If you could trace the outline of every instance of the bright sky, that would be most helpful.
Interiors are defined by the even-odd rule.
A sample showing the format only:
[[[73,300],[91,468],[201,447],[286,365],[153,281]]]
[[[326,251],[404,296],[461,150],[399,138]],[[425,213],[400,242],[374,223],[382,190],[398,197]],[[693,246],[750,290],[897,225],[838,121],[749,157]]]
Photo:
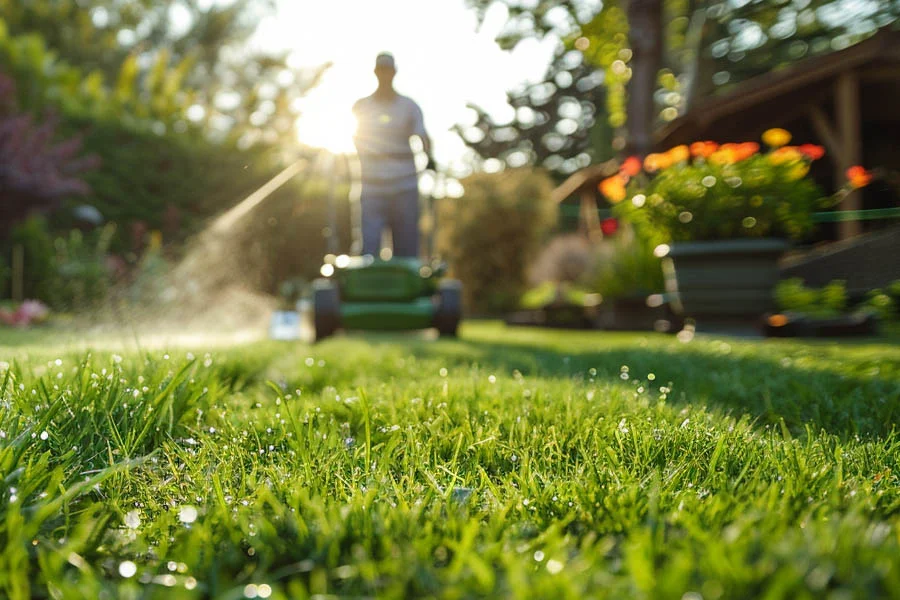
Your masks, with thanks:
[[[330,61],[334,64],[321,83],[304,102],[304,114],[299,125],[301,141],[336,151],[351,151],[354,124],[351,113],[353,102],[373,92],[376,82],[372,72],[375,57],[379,51],[393,52],[397,63],[396,89],[422,106],[426,127],[433,141],[436,160],[444,166],[458,165],[467,151],[462,140],[448,129],[457,123],[473,123],[473,113],[465,107],[470,102],[479,105],[501,121],[511,118],[511,110],[506,104],[506,92],[527,80],[540,81],[555,49],[553,42],[525,41],[511,53],[501,51],[493,40],[506,21],[506,9],[499,5],[493,7],[479,32],[474,12],[466,8],[464,0],[279,0],[277,17],[266,20],[258,30],[255,44],[262,48],[293,51],[292,64],[299,67],[315,65]]]

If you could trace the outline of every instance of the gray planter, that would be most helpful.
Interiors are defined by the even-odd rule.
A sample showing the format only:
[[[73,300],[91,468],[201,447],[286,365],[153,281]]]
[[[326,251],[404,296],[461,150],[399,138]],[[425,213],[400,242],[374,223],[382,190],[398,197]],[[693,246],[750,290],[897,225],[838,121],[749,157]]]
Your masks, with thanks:
[[[774,308],[773,291],[779,279],[778,262],[788,248],[787,242],[780,239],[763,238],[679,243],[673,244],[664,263],[668,291],[677,295],[675,309],[685,317],[701,319],[755,320]]]

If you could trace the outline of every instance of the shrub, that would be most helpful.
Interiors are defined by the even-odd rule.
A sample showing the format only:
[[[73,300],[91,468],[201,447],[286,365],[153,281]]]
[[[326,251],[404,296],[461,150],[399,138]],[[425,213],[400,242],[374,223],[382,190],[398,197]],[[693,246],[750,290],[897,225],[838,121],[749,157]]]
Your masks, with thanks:
[[[10,234],[9,246],[5,249],[7,257],[11,259],[13,247],[19,246],[23,253],[24,262],[23,267],[23,297],[39,299],[49,303],[55,284],[55,276],[54,245],[53,238],[49,231],[46,218],[38,215],[34,215],[14,226]]]
[[[775,298],[778,308],[783,311],[797,312],[820,318],[836,317],[845,312],[847,305],[847,294],[844,282],[836,280],[819,289],[807,287],[801,278],[792,278],[779,282],[775,289]]]
[[[664,278],[660,259],[653,253],[654,245],[649,238],[641,235],[631,226],[621,227],[614,236],[604,238],[597,244],[592,268],[585,277],[585,284],[588,289],[601,295],[608,300],[654,294],[664,291]]]
[[[463,282],[466,309],[476,313],[499,313],[515,307],[527,286],[528,267],[536,257],[543,242],[556,221],[557,209],[551,199],[552,181],[542,170],[516,169],[494,174],[479,173],[466,178],[462,182],[465,192],[461,199],[440,204],[438,248],[450,264],[452,274]]]
[[[82,143],[79,137],[73,135],[59,142],[58,119],[48,114],[39,124],[29,115],[20,112],[15,99],[15,85],[12,79],[0,72],[0,237],[7,233],[9,227],[33,213],[45,212],[55,207],[66,197],[88,194],[89,188],[80,176],[97,165],[97,157],[83,157],[81,150]]]
[[[547,282],[564,283],[571,283],[581,281],[593,265],[593,254],[590,242],[581,235],[570,234],[555,237],[541,250],[536,260],[529,270],[529,282],[536,286]]]

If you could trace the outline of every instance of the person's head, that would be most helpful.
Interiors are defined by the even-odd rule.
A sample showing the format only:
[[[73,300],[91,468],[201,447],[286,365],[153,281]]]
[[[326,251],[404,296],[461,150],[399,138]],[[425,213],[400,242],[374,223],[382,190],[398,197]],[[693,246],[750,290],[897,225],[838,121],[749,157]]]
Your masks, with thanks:
[[[396,67],[393,55],[386,52],[381,52],[376,58],[374,72],[378,80],[380,86],[391,87],[396,73]]]

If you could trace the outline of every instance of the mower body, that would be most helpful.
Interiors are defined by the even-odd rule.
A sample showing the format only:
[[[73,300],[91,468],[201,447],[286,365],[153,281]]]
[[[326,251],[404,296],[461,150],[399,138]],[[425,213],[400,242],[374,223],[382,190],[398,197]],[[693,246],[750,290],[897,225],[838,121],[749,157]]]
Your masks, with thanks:
[[[424,262],[416,258],[396,258],[381,260],[370,257],[349,257],[343,256],[322,270],[331,276],[315,280],[308,324],[313,327],[316,341],[329,337],[339,330],[368,330],[391,331],[416,330],[436,328],[442,336],[455,336],[461,316],[461,287],[458,281],[443,278],[444,268]]]

